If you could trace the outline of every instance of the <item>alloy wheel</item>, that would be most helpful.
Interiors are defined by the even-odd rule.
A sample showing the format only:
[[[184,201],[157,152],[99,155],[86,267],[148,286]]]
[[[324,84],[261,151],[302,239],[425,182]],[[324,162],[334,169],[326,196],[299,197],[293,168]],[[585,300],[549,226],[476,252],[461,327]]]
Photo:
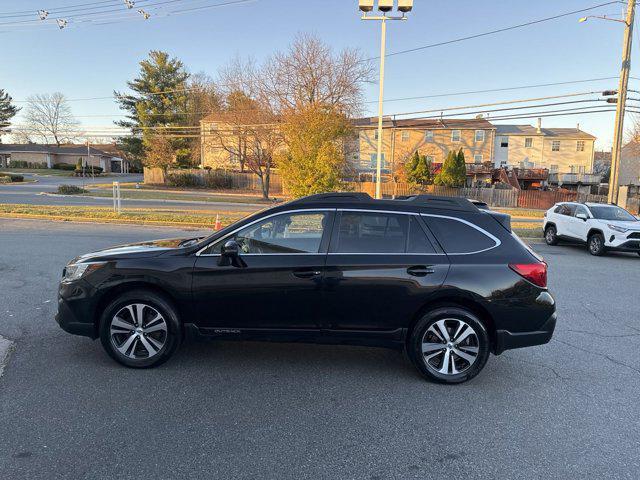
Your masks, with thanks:
[[[598,235],[594,235],[591,239],[589,245],[590,250],[592,254],[596,254],[600,251],[602,246],[602,242],[599,236]]]
[[[113,345],[120,354],[131,359],[145,359],[153,357],[159,353],[166,343],[168,333],[167,324],[163,316],[154,308],[146,304],[137,303],[124,306],[115,314],[110,323],[110,338]]]
[[[548,228],[546,232],[546,240],[548,244],[550,244],[554,242],[555,236],[555,232],[552,228]]]
[[[422,350],[426,366],[431,370],[439,374],[452,375],[463,373],[469,369],[477,360],[479,353],[479,344],[478,337],[474,329],[464,321],[459,319],[448,318],[439,320],[428,328],[422,338]]]

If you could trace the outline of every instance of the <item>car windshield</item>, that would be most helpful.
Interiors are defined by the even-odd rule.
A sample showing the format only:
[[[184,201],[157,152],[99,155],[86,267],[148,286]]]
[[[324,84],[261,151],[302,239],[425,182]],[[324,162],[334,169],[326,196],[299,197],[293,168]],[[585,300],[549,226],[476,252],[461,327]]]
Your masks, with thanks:
[[[638,221],[638,219],[622,208],[615,206],[589,206],[590,209],[595,219],[609,220],[616,221]]]

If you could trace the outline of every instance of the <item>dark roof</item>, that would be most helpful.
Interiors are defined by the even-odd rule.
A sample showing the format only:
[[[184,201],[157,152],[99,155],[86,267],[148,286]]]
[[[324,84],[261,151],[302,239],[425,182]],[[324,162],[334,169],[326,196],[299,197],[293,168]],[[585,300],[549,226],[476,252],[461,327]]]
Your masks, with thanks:
[[[87,155],[87,147],[83,145],[69,145],[58,147],[56,145],[36,144],[0,144],[0,153],[25,152],[76,155]],[[90,154],[94,156],[104,156],[111,157],[112,155],[90,146]]]
[[[497,135],[530,136],[561,137],[567,137],[581,139],[596,139],[596,137],[576,128],[542,128],[539,133],[536,127],[529,125],[497,125]]]
[[[383,127],[387,128],[391,127],[402,128],[417,128],[430,130],[447,129],[496,129],[494,125],[485,119],[444,119],[422,118],[394,119],[391,117],[383,117]],[[375,128],[378,123],[378,117],[355,118],[352,122],[356,127],[370,127]]]

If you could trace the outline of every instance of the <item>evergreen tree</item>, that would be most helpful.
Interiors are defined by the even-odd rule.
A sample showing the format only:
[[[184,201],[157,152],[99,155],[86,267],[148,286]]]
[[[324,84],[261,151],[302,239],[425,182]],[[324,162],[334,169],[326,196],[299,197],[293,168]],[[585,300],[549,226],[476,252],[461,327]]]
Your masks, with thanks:
[[[119,140],[123,149],[134,159],[141,160],[146,148],[156,141],[153,135],[170,134],[171,128],[164,131],[161,127],[185,126],[188,97],[186,89],[189,76],[180,60],[170,57],[168,53],[160,51],[150,51],[149,58],[140,62],[140,71],[138,77],[126,84],[135,94],[127,95],[114,92],[121,109],[128,111],[127,120],[115,122],[117,125],[131,129],[132,133],[142,133],[142,139],[130,137]],[[185,138],[170,138],[170,143],[178,163],[188,165],[190,158],[189,140]],[[145,127],[157,127],[151,129]]]
[[[432,185],[433,181],[432,165],[425,155],[420,155],[418,151],[415,151],[406,165],[406,173],[407,181],[412,184],[418,186]]]
[[[458,153],[456,157],[457,169],[457,176],[456,180],[459,186],[465,186],[466,182],[466,162],[464,153],[462,147]]]
[[[2,89],[0,89],[0,144],[2,134],[11,133],[9,128],[11,119],[17,114],[20,109],[12,104],[12,97]]]

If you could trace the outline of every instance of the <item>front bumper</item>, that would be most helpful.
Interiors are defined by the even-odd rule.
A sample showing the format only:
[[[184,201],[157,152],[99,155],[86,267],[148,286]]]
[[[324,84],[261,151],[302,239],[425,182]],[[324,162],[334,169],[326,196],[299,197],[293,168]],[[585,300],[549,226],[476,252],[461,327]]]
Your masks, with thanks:
[[[498,355],[502,353],[506,350],[546,344],[550,341],[554,332],[556,324],[557,316],[555,311],[538,330],[530,332],[521,332],[515,333],[505,330],[496,330],[496,340],[494,349],[494,353]]]
[[[80,281],[76,283],[68,284],[61,283],[59,288],[58,303],[58,310],[55,316],[55,320],[62,329],[71,334],[85,336],[94,339],[98,337],[97,329],[92,314],[93,310],[91,296],[91,287],[85,283]]]
[[[605,239],[605,248],[608,250],[634,252],[640,251],[640,234],[637,232],[629,232],[625,234],[611,231],[609,235]]]

